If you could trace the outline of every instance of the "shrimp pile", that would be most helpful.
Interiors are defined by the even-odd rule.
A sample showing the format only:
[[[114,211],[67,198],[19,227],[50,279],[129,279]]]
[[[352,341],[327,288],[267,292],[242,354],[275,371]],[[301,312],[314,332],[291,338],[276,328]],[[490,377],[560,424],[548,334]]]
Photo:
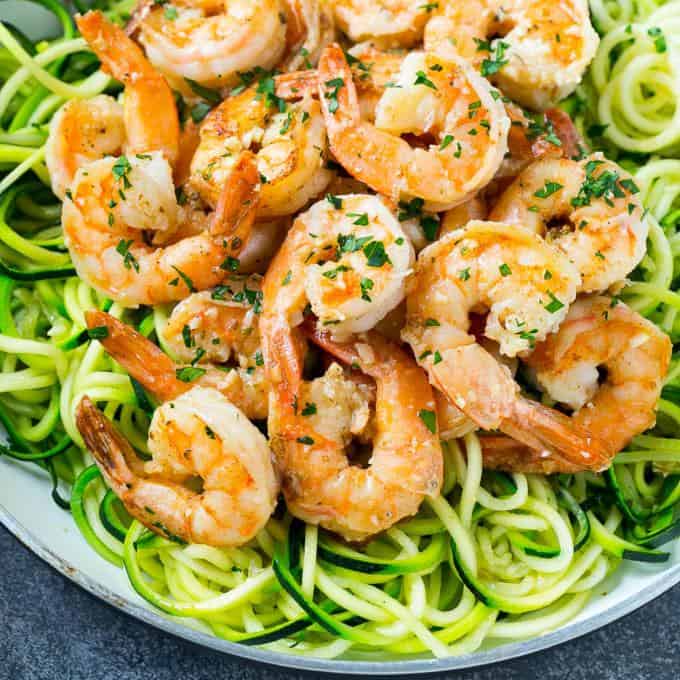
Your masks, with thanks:
[[[672,352],[669,337],[615,297],[644,256],[649,227],[633,177],[611,160],[588,152],[568,114],[554,107],[578,85],[598,45],[585,0],[430,3],[384,0],[368,5],[358,0],[174,0],[164,3],[141,0],[125,32],[94,11],[77,18],[79,28],[106,71],[123,84],[123,95],[69,101],[52,119],[46,158],[54,192],[62,198],[65,241],[80,277],[123,307],[168,304],[154,341],[134,330],[127,317],[92,310],[85,316],[89,330],[116,362],[158,403],[149,431],[150,462],[138,462],[126,441],[86,397],[78,408],[76,422],[105,479],[134,517],[159,534],[216,545],[243,545],[265,524],[281,491],[291,514],[354,541],[364,540],[417,512],[424,499],[438,495],[443,482],[443,440],[481,429],[486,467],[544,473],[604,470],[633,437],[655,424],[655,409]],[[266,422],[266,438],[250,421]]]

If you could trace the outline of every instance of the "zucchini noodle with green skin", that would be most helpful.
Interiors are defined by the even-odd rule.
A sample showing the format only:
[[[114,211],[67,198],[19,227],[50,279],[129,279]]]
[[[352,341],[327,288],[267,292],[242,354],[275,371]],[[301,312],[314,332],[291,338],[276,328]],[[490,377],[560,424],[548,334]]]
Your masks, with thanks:
[[[97,307],[133,325],[144,335],[157,342],[171,309],[161,306],[130,311],[105,299],[75,277],[59,225],[61,206],[51,193],[44,158],[48,120],[66,100],[120,92],[120,86],[103,73],[68,16],[55,0],[39,0],[61,23],[62,37],[34,45],[14,27],[0,24],[0,420],[8,434],[0,455],[42,468],[52,482],[55,502],[70,511],[86,542],[104,559],[125,569],[132,587],[153,606],[173,616],[187,617],[220,638],[288,653],[330,658],[345,654],[371,659],[422,654],[439,657],[473,652],[481,646],[534,637],[561,626],[578,614],[622,559],[663,563],[669,556],[661,547],[680,531],[680,358],[675,356],[663,390],[656,429],[636,437],[605,474],[582,473],[549,477],[484,471],[479,436],[444,442],[445,474],[441,496],[426,501],[418,513],[358,547],[289,516],[282,504],[255,539],[240,548],[217,548],[154,535],[129,517],[86,451],[74,421],[74,409],[84,394],[100,405],[143,459],[148,456],[146,435],[154,405],[148,395],[109,357],[85,323],[84,312]],[[680,342],[680,232],[680,160],[673,157],[680,144],[680,2],[592,0],[592,12],[604,39],[586,82],[565,105],[584,132],[599,125],[588,141],[614,156],[635,174],[651,223],[648,252],[621,295],[634,308]],[[135,3],[126,0],[104,6],[110,18],[123,22]]]

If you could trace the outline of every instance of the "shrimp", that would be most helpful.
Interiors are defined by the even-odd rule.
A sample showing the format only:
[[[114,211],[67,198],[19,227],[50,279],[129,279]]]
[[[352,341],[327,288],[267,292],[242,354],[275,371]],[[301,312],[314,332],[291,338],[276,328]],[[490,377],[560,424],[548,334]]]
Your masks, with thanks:
[[[375,40],[385,47],[411,47],[420,41],[429,16],[428,11],[421,0],[379,0],[375,2],[366,2],[366,0],[333,0],[332,5],[336,21],[344,33],[354,42],[369,40]]]
[[[265,276],[264,294],[275,285],[285,289],[279,299],[290,305],[285,317],[293,324],[299,323],[307,303],[322,324],[332,330],[336,339],[371,329],[404,299],[406,279],[414,262],[413,250],[396,217],[379,197],[358,194],[329,197],[316,203],[306,212],[298,216]]]
[[[139,40],[152,64],[167,77],[175,89],[189,94],[188,80],[210,88],[225,88],[238,82],[238,73],[248,72],[255,68],[269,69],[278,63],[286,48],[286,9],[282,0],[175,0],[171,3],[157,3],[150,0],[142,3],[134,20],[133,30],[139,33]]]
[[[477,220],[487,220],[488,212],[487,202],[480,196],[478,195],[446,212],[442,218],[439,233],[439,238],[465,227],[470,221]]]
[[[275,311],[282,300],[273,300],[268,310],[266,294],[263,319],[263,338],[268,369],[274,392],[269,423],[272,446],[282,471],[283,490],[288,508],[295,516],[338,533],[348,540],[362,540],[391,526],[402,518],[414,514],[425,496],[437,496],[442,483],[443,465],[436,424],[435,403],[426,376],[412,359],[396,345],[374,333],[356,337],[343,344],[333,341],[329,333],[316,327],[309,332],[311,339],[345,364],[357,367],[375,380],[377,390],[372,455],[367,469],[351,465],[344,448],[348,438],[347,425],[339,429],[336,417],[319,416],[327,425],[323,430],[318,419],[312,422],[302,409],[305,387],[302,377],[303,356],[299,332]]]
[[[241,154],[254,152],[258,171],[262,183],[259,194],[258,218],[289,215],[299,210],[312,198],[323,192],[333,175],[325,163],[327,140],[319,102],[308,98],[287,106],[286,111],[280,111],[272,96],[257,92],[262,84],[227,99],[209,114],[201,127],[199,144],[191,164],[190,185],[208,205],[215,207],[224,183],[238,165]]]
[[[597,50],[599,39],[590,22],[588,0],[560,0],[556,2],[541,0],[475,0],[460,2],[454,0],[441,0],[426,27],[424,34],[425,49],[433,52],[447,48],[453,43],[459,54],[481,68],[481,74],[488,76],[511,98],[532,109],[544,110],[553,106],[574,91]]]
[[[257,202],[257,171],[251,159],[244,157],[239,169],[224,186],[220,204],[214,213],[208,230],[161,247],[149,246],[144,239],[144,230],[157,230],[171,234],[177,226],[178,212],[170,166],[158,151],[129,157],[107,158],[93,162],[79,169],[63,204],[62,219],[65,241],[79,276],[93,287],[125,305],[153,304],[182,299],[187,293],[212,287],[224,278],[231,262],[235,261],[249,234]]]
[[[559,327],[576,295],[579,276],[574,266],[560,252],[526,229],[498,223],[472,221],[465,228],[450,233],[421,252],[407,300],[407,324],[402,334],[427,372],[433,385],[445,393],[451,402],[483,429],[498,429],[534,448],[557,451],[570,459],[604,460],[601,443],[564,415],[522,397],[509,369],[483,348],[469,332],[471,311],[488,311],[484,332],[487,338],[498,341],[501,354],[512,357],[526,351]]]
[[[386,89],[393,84],[397,77],[405,55],[400,52],[380,50],[371,43],[363,43],[352,46],[347,52],[349,62],[357,92],[362,118],[374,122],[375,112],[379,102]],[[289,101],[297,100],[306,96],[319,97],[319,78],[317,69],[306,70],[281,74],[275,77],[276,96]]]
[[[558,109],[549,109],[545,112],[528,115],[514,103],[506,100],[505,107],[511,122],[508,138],[508,153],[495,179],[515,178],[522,170],[535,161],[545,158],[573,158],[582,156],[583,142],[574,123],[568,114]]]
[[[62,106],[51,120],[46,147],[45,158],[54,194],[63,200],[77,170],[88,163],[108,155],[119,155],[122,151],[126,138],[123,108],[115,99],[107,95],[99,95],[89,100],[72,99]]]
[[[279,486],[267,440],[244,415],[216,390],[196,387],[156,409],[150,425],[148,443],[152,458],[140,468],[135,451],[87,396],[82,399],[76,410],[76,424],[106,481],[123,503],[128,512],[155,533],[177,541],[222,546],[240,546],[252,539],[267,522],[276,504]],[[201,491],[195,491],[189,484],[198,477],[202,483]]]
[[[107,20],[101,12],[91,11],[76,18],[79,30],[102,63],[102,68],[125,86],[123,114],[126,137],[126,152],[130,154],[146,153],[159,150],[172,167],[177,159],[179,146],[179,121],[173,94],[165,80],[146,59],[138,46],[118,27]]]
[[[500,166],[507,148],[506,140],[509,123],[501,102],[493,99],[489,85],[458,57],[445,58],[431,53],[412,52],[403,60],[395,88],[388,88],[381,97],[376,113],[375,126],[361,119],[356,89],[352,80],[352,72],[341,49],[336,45],[324,49],[319,64],[320,94],[331,150],[339,162],[350,174],[391,199],[422,198],[430,210],[448,209],[468,199],[491,179]],[[434,136],[437,143],[427,149],[411,147],[400,135],[405,133]]]
[[[332,10],[324,0],[286,0],[285,4],[286,12],[286,54],[278,69],[285,71],[294,71],[303,67],[307,68],[316,63],[321,52],[335,37],[335,29]]]
[[[490,220],[522,225],[544,235],[575,264],[583,278],[579,292],[603,291],[624,278],[640,262],[645,252],[649,223],[642,218],[643,211],[635,183],[623,169],[600,154],[595,154],[583,160],[549,159],[536,162],[523,171],[506,191],[501,195],[489,216]]]
[[[606,461],[585,460],[576,465],[571,461],[541,457],[526,451],[516,443],[489,441],[484,449],[486,464],[518,471],[573,472],[586,469],[600,471],[637,435],[654,425],[656,408],[670,360],[672,347],[669,337],[656,326],[614,298],[603,296],[587,296],[576,300],[558,331],[537,346],[527,359],[527,364],[533,371],[539,385],[555,400],[573,410],[572,422],[587,429],[607,446]],[[606,370],[604,379],[600,380],[600,369]]]
[[[262,420],[268,416],[268,385],[256,352],[247,358],[242,352],[239,357],[239,367],[214,366],[210,361],[220,361],[213,348],[209,354],[210,343],[199,345],[194,336],[200,340],[208,334],[180,330],[181,337],[186,337],[189,344],[193,343],[191,361],[198,357],[197,365],[187,367],[176,363],[156,345],[128,325],[104,312],[90,310],[85,314],[88,327],[102,329],[100,342],[113,359],[117,362],[152,395],[161,402],[172,400],[195,385],[216,389],[251,419]],[[211,343],[215,336],[223,341],[222,334],[209,335]],[[217,292],[223,299],[228,294],[217,288]],[[223,344],[227,345],[231,338],[227,337]],[[197,353],[202,348],[206,354]]]
[[[193,294],[183,300],[174,308],[162,333],[164,342],[174,356],[185,363],[196,362],[198,366],[202,360],[224,364],[234,355],[243,366],[256,365],[260,348],[258,321],[261,303],[260,276],[243,277],[231,276],[218,288]]]

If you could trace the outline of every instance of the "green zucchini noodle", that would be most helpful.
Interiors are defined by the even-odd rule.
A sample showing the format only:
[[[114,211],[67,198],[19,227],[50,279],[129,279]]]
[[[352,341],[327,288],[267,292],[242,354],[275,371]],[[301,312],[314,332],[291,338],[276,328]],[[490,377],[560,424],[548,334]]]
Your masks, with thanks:
[[[7,433],[0,455],[43,469],[56,503],[71,513],[86,542],[100,557],[124,569],[133,588],[153,606],[227,640],[295,654],[332,658],[340,655],[369,659],[422,654],[439,657],[474,652],[479,646],[529,638],[557,628],[576,616],[624,559],[662,563],[670,554],[658,548],[680,533],[680,355],[674,356],[659,405],[656,428],[636,437],[606,473],[545,476],[484,471],[480,439],[476,434],[444,442],[445,476],[441,496],[426,501],[418,513],[358,547],[290,516],[282,504],[255,539],[240,548],[217,548],[158,537],[128,515],[87,454],[74,421],[74,407],[86,393],[103,408],[143,459],[148,456],[146,437],[153,407],[149,398],[86,331],[85,311],[96,307],[126,321],[157,343],[172,307],[164,306],[127,310],[101,296],[76,277],[60,229],[61,206],[51,193],[44,158],[48,121],[65,100],[120,93],[120,86],[105,74],[57,0],[32,0],[53,12],[61,24],[61,36],[35,44],[9,24],[0,24],[0,420]],[[635,174],[651,226],[647,254],[619,295],[680,343],[680,10],[680,1],[664,3],[651,0],[590,0],[594,21],[603,38],[597,56],[579,90],[564,103],[591,146],[606,152]],[[114,21],[126,21],[134,1],[97,2]]]

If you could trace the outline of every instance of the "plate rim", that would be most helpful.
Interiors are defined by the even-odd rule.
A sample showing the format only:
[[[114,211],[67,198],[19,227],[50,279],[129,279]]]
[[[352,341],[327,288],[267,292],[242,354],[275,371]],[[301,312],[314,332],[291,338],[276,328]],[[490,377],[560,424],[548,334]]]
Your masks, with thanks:
[[[475,668],[529,655],[567,642],[597,630],[642,607],[680,582],[680,563],[670,567],[663,578],[642,588],[634,597],[628,598],[597,616],[587,620],[568,624],[540,637],[504,644],[487,651],[436,659],[416,659],[400,661],[358,661],[297,656],[227,641],[182,624],[180,618],[176,621],[166,618],[149,607],[134,602],[115,593],[98,581],[82,573],[80,569],[55,553],[30,531],[0,502],[0,523],[21,543],[55,570],[92,595],[135,619],[194,644],[236,657],[284,668],[333,674],[370,675],[413,675]]]

